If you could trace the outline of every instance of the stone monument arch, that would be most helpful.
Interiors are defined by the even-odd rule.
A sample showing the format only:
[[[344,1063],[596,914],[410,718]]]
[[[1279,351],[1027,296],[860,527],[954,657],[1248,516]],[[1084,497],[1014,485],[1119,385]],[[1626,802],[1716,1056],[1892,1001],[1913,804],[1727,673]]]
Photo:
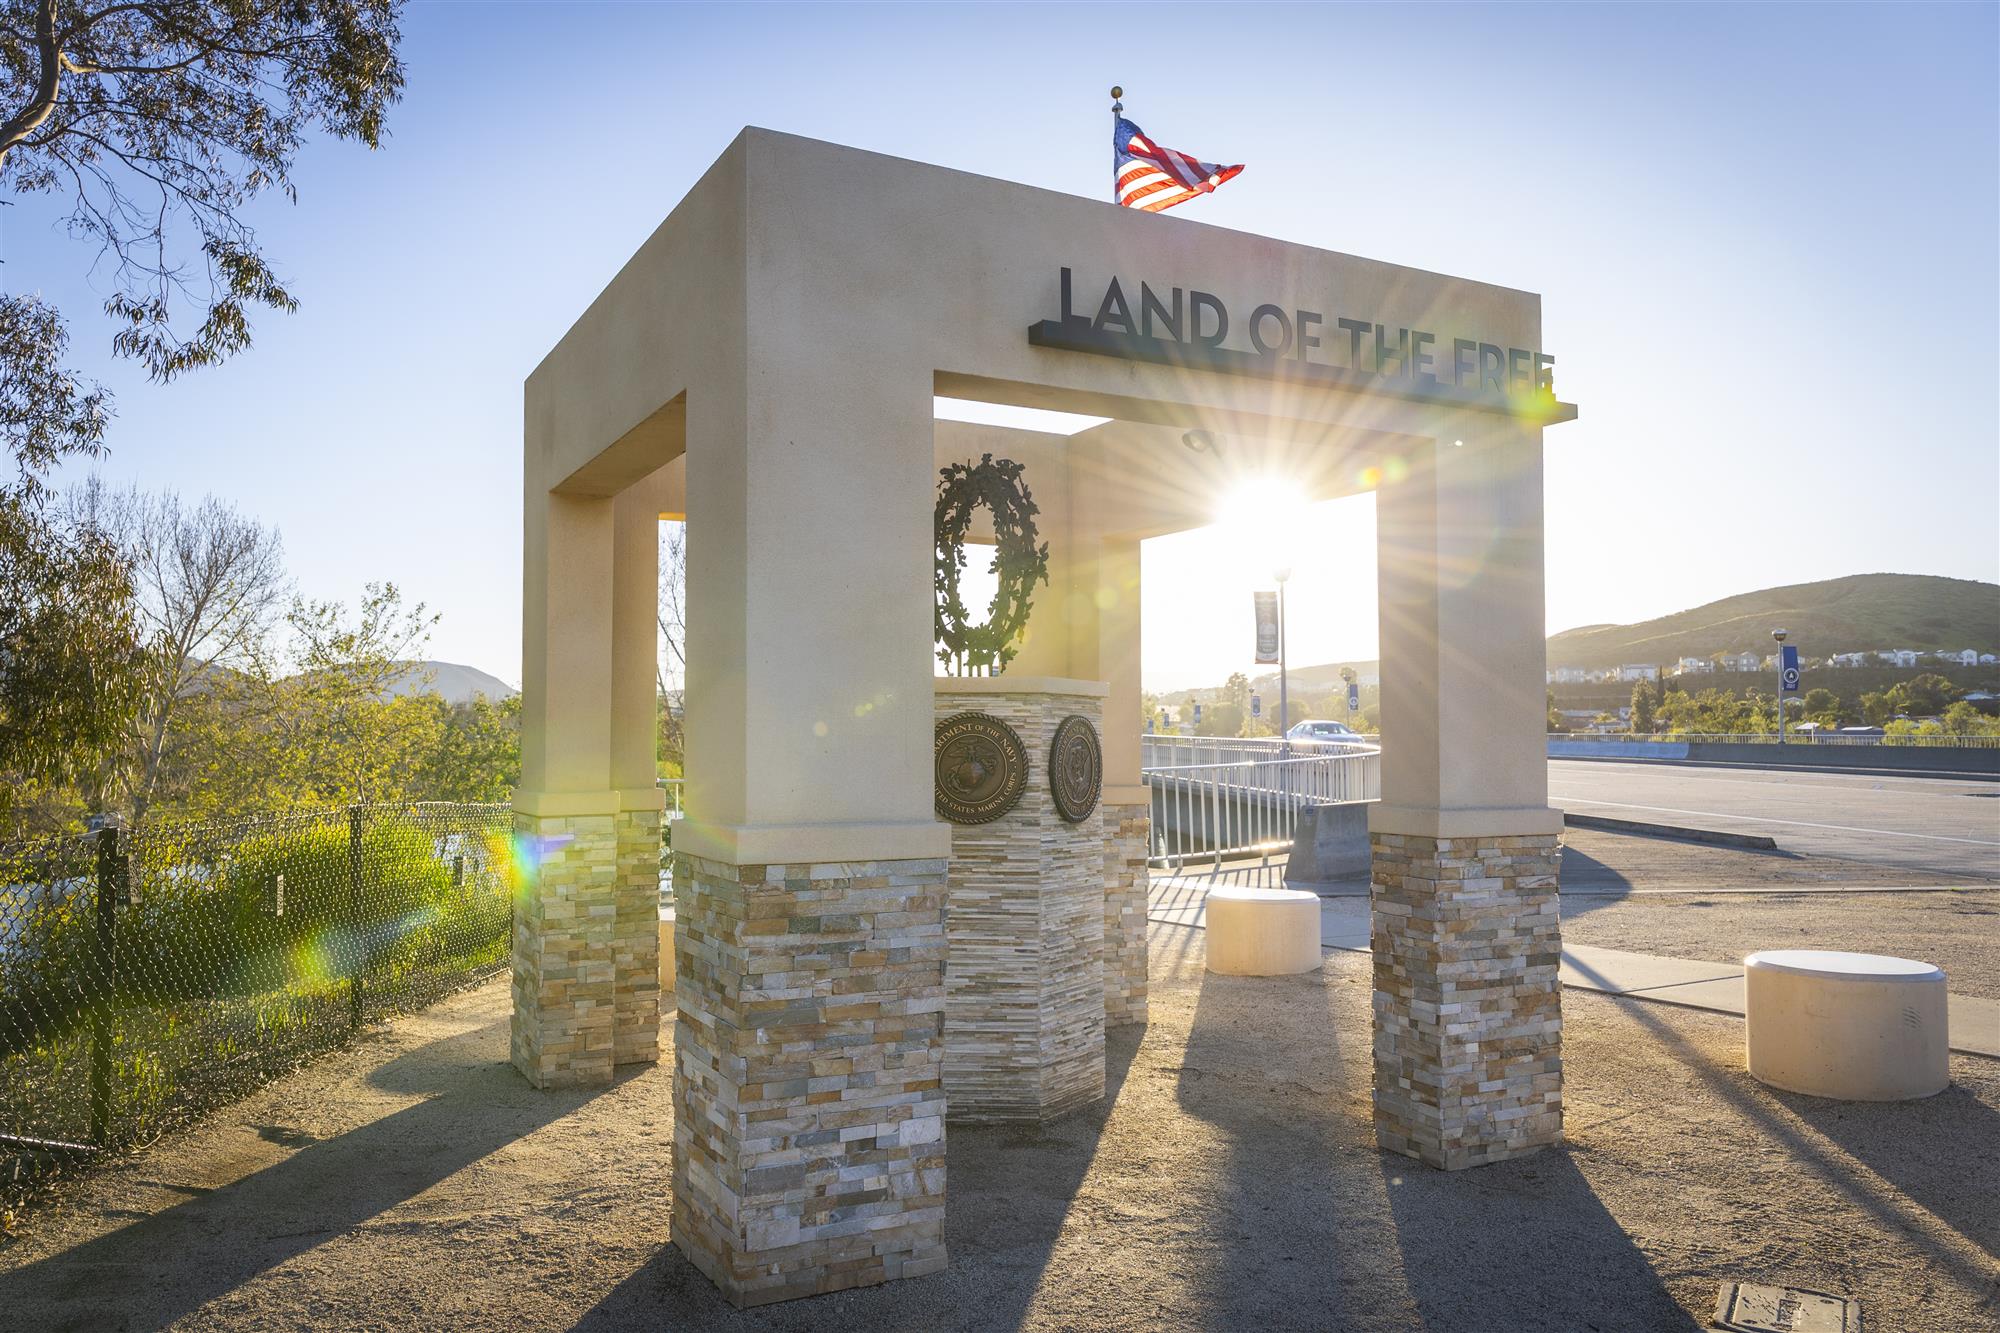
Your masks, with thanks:
[[[1373,490],[1378,508],[1384,799],[1374,810],[1376,1126],[1381,1145],[1450,1169],[1552,1143],[1561,1133],[1554,847],[1560,816],[1546,804],[1541,433],[1574,412],[1553,399],[1537,296],[752,128],[734,142],[533,372],[525,401],[523,773],[515,814],[528,872],[515,932],[513,1062],[537,1086],[605,1084],[618,1064],[660,1058],[656,903],[660,813],[653,758],[657,518],[688,519],[687,817],[676,824],[673,1241],[739,1305],[934,1272],[945,1264],[945,901],[954,839],[934,812],[933,499],[937,464],[992,449],[1024,462],[1051,541],[1051,576],[1004,682],[1084,703],[1101,699],[1104,1022],[1144,1019],[1144,791],[1139,770],[1139,541],[1204,523],[1230,468],[1282,473],[1312,499]],[[934,422],[937,394],[1110,417],[1069,438]],[[1183,447],[1194,429],[1230,441],[1226,453]]]

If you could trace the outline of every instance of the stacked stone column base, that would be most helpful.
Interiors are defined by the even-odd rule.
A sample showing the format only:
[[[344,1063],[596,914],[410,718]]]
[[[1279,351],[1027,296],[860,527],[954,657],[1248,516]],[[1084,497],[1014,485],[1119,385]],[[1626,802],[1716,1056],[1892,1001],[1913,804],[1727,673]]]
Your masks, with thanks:
[[[1150,815],[1149,805],[1141,804],[1107,804],[1102,807],[1105,847],[1103,975],[1105,1022],[1108,1027],[1148,1022],[1148,916]]]
[[[536,1087],[549,1088],[608,1085],[616,1064],[657,1060],[659,1037],[658,847],[660,815],[657,810],[631,810],[614,814],[567,816],[514,815],[516,854],[523,882],[514,913],[511,1062]]]
[[[1562,1127],[1560,944],[1557,889],[1558,843],[1554,835],[1437,838],[1377,832],[1373,834],[1372,939],[1374,978],[1374,1117],[1378,1146],[1450,1170],[1504,1160],[1560,1142]]]
[[[674,1080],[673,1243],[740,1308],[935,1272],[945,1267],[945,1098],[942,1086],[946,860],[738,866],[675,853],[677,1016]]]

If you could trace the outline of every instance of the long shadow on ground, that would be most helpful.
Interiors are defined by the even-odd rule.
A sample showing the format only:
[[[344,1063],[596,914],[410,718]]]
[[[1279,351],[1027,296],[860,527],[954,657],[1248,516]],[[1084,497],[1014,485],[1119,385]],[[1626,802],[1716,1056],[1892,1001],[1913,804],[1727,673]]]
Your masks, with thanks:
[[[1643,1001],[1620,996],[1604,996],[1639,1024],[1667,1057],[1685,1066],[1717,1097],[1789,1154],[1794,1186],[1809,1181],[1842,1195],[1884,1232],[1899,1237],[1923,1251],[1929,1263],[1969,1289],[1986,1291],[1986,1310],[2000,1310],[2000,1282],[1991,1261],[1997,1239],[1991,1188],[1996,1166],[2000,1166],[2000,1115],[1957,1086],[1922,1101],[1887,1103],[1842,1102],[1782,1092],[1754,1081],[1740,1066],[1721,1067]],[[1927,1156],[1912,1144],[1934,1145],[1943,1140],[1957,1148],[1950,1161]],[[1745,1280],[1777,1281],[1785,1275],[1751,1272],[1738,1275]]]
[[[1695,1327],[1563,1148],[1507,1163],[1450,1173],[1382,1152],[1373,1145],[1370,1030],[1327,1011],[1334,994],[1321,976],[1240,979],[1205,974],[1182,1073],[1180,1106],[1215,1127],[1225,1148],[1193,1197],[1204,1201],[1197,1223],[1214,1239],[1191,1322],[1214,1328],[1422,1327],[1429,1330],[1570,1329],[1674,1330]],[[1323,1021],[1264,1027],[1245,1020],[1251,1012],[1318,1005]],[[1342,1036],[1363,1049],[1341,1052]]]
[[[471,1163],[579,1108],[603,1091],[543,1092],[533,1090],[504,1062],[482,1061],[479,1051],[505,1019],[422,1046],[387,1062],[369,1080],[383,1090],[416,1094],[436,1089],[451,1070],[451,1089],[333,1138],[311,1143],[275,1164],[48,1258],[0,1274],[0,1326],[51,1331],[162,1328],[315,1246],[328,1242],[421,1193]],[[260,1130],[267,1140],[289,1146],[296,1141],[280,1126]]]
[[[1046,1125],[1014,1126],[947,1124],[948,1204],[945,1236],[953,1264],[943,1275],[738,1312],[674,1245],[664,1245],[577,1323],[578,1333],[680,1327],[712,1329],[811,1330],[824,1328],[1010,1330],[1023,1326],[1144,1034],[1143,1027],[1111,1028],[1106,1037],[1106,1095],[1103,1101]]]
[[[1935,1096],[1910,1103],[1851,1103],[1771,1090],[1773,1098],[1905,1196],[1989,1255],[2000,1256],[2000,1208],[1995,1207],[1994,1191],[2000,1182],[2000,1114],[1955,1084]],[[1941,1143],[1955,1144],[1954,1161],[1940,1161],[1936,1153],[1916,1145]]]

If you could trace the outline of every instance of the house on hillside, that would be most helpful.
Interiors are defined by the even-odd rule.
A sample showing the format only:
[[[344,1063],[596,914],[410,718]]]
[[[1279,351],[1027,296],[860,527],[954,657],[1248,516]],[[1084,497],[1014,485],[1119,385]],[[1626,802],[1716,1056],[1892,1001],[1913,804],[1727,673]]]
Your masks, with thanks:
[[[1618,667],[1616,678],[1621,681],[1639,681],[1644,680],[1657,681],[1660,676],[1660,667],[1652,664],[1628,664]]]
[[[1976,650],[1967,649],[1959,651],[1941,651],[1934,654],[1935,660],[1952,665],[1973,666],[1979,664],[1980,656]]]
[[[1920,654],[1912,650],[1881,650],[1876,653],[1877,660],[1884,664],[1904,668],[1912,668],[1918,665]]]
[[[1698,657],[1683,656],[1679,658],[1673,670],[1674,675],[1706,674],[1714,672],[1715,666],[1712,661]]]
[[[1547,682],[1551,684],[1562,683],[1567,684],[1588,682],[1591,674],[1588,669],[1579,667],[1559,667],[1547,671]]]
[[[1762,659],[1759,654],[1752,652],[1721,653],[1714,658],[1718,670],[1736,672],[1753,672],[1761,669]]]
[[[1864,652],[1836,653],[1828,659],[1827,666],[1835,668],[1859,668],[1869,665],[1871,654]]]
[[[1989,665],[2000,664],[2000,656],[1992,653],[1979,654],[1978,660],[1978,664],[1983,665]]]

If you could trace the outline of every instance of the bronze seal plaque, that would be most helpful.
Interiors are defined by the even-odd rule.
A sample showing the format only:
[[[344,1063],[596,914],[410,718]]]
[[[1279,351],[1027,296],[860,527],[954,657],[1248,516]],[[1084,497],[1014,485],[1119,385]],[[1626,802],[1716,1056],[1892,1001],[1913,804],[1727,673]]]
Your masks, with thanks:
[[[1103,760],[1098,734],[1089,720],[1081,715],[1070,715],[1057,726],[1051,748],[1049,767],[1051,790],[1057,812],[1065,822],[1078,823],[1087,818],[1095,808],[1100,797],[1103,773]]]
[[[951,716],[937,724],[935,736],[935,809],[940,816],[955,824],[981,824],[997,819],[1013,808],[1025,789],[1028,765],[1026,750],[1016,733],[1005,722],[984,713],[967,712]]]

